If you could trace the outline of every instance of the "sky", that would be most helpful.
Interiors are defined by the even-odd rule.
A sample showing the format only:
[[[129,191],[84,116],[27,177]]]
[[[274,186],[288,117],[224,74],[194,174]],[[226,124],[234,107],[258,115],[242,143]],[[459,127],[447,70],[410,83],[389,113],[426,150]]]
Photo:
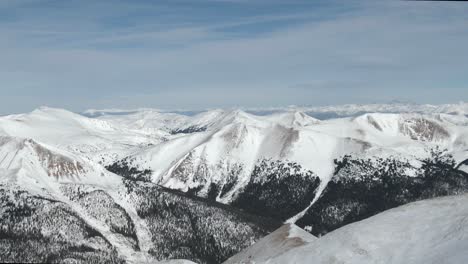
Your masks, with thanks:
[[[462,2],[367,0],[357,1],[313,0],[174,0],[163,1],[135,0],[121,1],[101,0],[1,0],[0,5],[0,114],[27,112],[41,106],[59,107],[77,111],[93,108],[127,108],[150,107],[168,109],[201,109],[219,107],[270,107],[294,105],[315,106],[351,103],[383,103],[396,100],[409,102],[435,104],[468,101],[468,3]]]

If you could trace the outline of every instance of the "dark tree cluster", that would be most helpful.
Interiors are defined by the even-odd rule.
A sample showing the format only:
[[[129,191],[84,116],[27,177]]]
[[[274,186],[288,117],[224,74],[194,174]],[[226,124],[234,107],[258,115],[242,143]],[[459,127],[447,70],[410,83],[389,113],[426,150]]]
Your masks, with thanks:
[[[0,262],[5,263],[62,263],[66,261],[76,263],[120,263],[124,262],[118,255],[115,249],[100,233],[89,226],[65,204],[51,199],[34,196],[19,190],[11,190],[10,187],[0,186],[0,206],[3,210],[0,214]]]
[[[468,174],[456,168],[453,157],[438,149],[431,150],[431,156],[421,161],[422,167],[415,167],[406,161],[399,160],[392,158],[369,160],[355,159],[350,156],[346,156],[336,162],[336,169],[333,177],[317,201],[297,224],[302,227],[310,226],[314,235],[320,236],[347,224],[361,220],[386,210],[411,202],[424,199],[468,192]],[[413,175],[408,172],[413,170]]]
[[[177,134],[187,134],[199,132],[203,132],[207,130],[207,129],[208,128],[204,127],[191,126],[186,128],[181,128],[175,129],[169,132],[174,135]]]
[[[127,159],[123,159],[105,167],[108,171],[129,179],[139,181],[144,181],[149,182],[151,181],[151,177],[152,171],[148,169],[140,170],[137,168],[131,165],[130,161]]]
[[[248,214],[218,203],[199,197],[193,197],[184,193],[163,188],[153,184],[140,182],[131,182],[128,191],[132,202],[137,210],[138,215],[143,219],[148,226],[151,233],[152,241],[150,253],[158,259],[188,259],[198,263],[221,263],[228,258],[242,250],[280,226],[281,222]]]
[[[135,250],[139,250],[138,240],[134,223],[124,208],[117,204],[111,196],[102,190],[92,188],[78,184],[64,184],[61,188],[64,194],[67,195],[70,200],[77,203],[80,207],[84,209],[88,215],[99,221],[104,223],[109,227],[112,232],[120,234],[125,237]]]
[[[240,191],[232,203],[233,206],[254,214],[270,217],[283,221],[293,216],[307,208],[315,197],[318,188],[320,184],[320,179],[312,172],[308,170],[304,170],[299,164],[292,162],[286,162],[275,160],[265,160],[260,161],[255,167],[251,175],[249,183]]]

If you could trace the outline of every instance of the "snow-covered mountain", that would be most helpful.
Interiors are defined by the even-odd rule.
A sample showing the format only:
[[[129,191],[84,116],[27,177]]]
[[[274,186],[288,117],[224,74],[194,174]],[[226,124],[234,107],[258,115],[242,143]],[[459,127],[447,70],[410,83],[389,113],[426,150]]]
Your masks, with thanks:
[[[157,145],[146,148],[127,157],[125,161],[128,166],[135,167],[141,170],[152,170],[151,180],[167,187],[187,191],[192,188],[201,188],[200,192],[207,192],[211,183],[219,185],[224,184],[230,174],[234,176],[239,188],[249,180],[249,176],[257,162],[262,159],[269,158],[277,160],[295,160],[307,165],[312,164],[317,164],[324,160],[331,163],[330,154],[324,157],[325,151],[316,156],[316,160],[303,154],[314,154],[307,150],[310,143],[322,145],[325,150],[327,143],[331,145],[327,153],[335,150],[333,139],[326,135],[321,136],[329,141],[325,142],[307,135],[317,133],[303,129],[302,125],[291,119],[286,121],[283,116],[279,116],[280,122],[275,122],[265,118],[256,116],[240,111],[226,113],[201,123],[196,115],[197,128],[203,128],[202,132],[176,135],[172,139]],[[324,174],[331,170],[331,165],[324,168]],[[308,134],[303,137],[304,143],[300,142],[302,139],[301,134]],[[349,141],[349,145],[353,145],[352,140],[343,140]],[[225,198],[230,199],[230,193]],[[359,147],[359,143],[355,143],[356,147]],[[190,127],[195,127],[191,122]],[[301,118],[300,122],[305,122]]]
[[[240,111],[217,111],[194,115],[192,124],[185,120],[181,127],[193,129],[177,133],[161,144],[145,148],[108,167],[112,172],[157,183],[161,185],[225,203],[244,210],[283,221],[294,222],[317,235],[324,234],[342,226],[399,205],[426,198],[464,192],[468,190],[468,177],[463,170],[452,170],[455,166],[468,158],[467,147],[467,117],[462,115],[409,113],[403,114],[377,113],[364,114],[360,116],[319,121],[301,112],[288,112],[259,116]],[[348,197],[345,201],[339,200],[339,193]],[[446,161],[438,162],[443,155],[448,155]],[[437,174],[446,176],[442,178],[433,177]],[[391,183],[386,182],[389,177],[393,179]],[[364,192],[355,192],[357,188]]]
[[[357,263],[409,263],[413,264],[426,263],[451,263],[456,264],[466,262],[468,254],[468,205],[468,195],[461,195],[421,201],[402,206],[382,213],[362,221],[338,229],[318,239],[293,226],[284,226],[245,250],[229,259],[226,263],[271,263],[342,263],[346,264]]]
[[[442,113],[447,114],[468,115],[468,103],[462,102],[455,104],[443,104],[439,105],[407,103],[403,102],[392,102],[394,103],[356,104],[335,105],[327,106],[320,106],[316,107],[304,106],[274,107],[266,108],[251,108],[245,110],[254,113],[264,113],[281,112],[291,110],[302,111],[312,116],[322,119],[327,119],[341,117],[351,117],[361,115],[367,113],[411,113],[434,114]]]
[[[153,131],[150,133],[140,130],[133,130],[98,119],[89,118],[65,110],[45,107],[42,107],[30,113],[0,117],[0,134],[18,137],[29,138],[63,149],[70,151],[97,161],[106,162],[113,161],[128,154],[132,149],[137,148],[151,144],[156,144],[164,140],[165,132]]]
[[[91,262],[135,262],[171,259],[188,259],[201,263],[220,263],[264,236],[284,222],[290,224],[271,236],[281,236],[289,232],[299,236],[298,226],[317,236],[325,235],[346,225],[413,201],[468,192],[468,117],[459,111],[429,111],[425,113],[364,113],[354,116],[321,120],[314,118],[297,108],[259,115],[240,110],[212,110],[190,115],[145,109],[136,111],[95,111],[93,118],[60,109],[43,107],[30,113],[0,117],[0,179],[2,210],[0,214],[6,224],[1,231],[6,236],[14,236],[6,242],[8,247],[25,248],[19,241],[31,238],[40,232],[39,240],[25,249],[35,253],[19,259],[16,251],[2,255],[0,260],[17,261],[45,261],[52,259],[79,258]],[[54,224],[46,221],[52,217],[74,228],[64,235],[56,235]],[[283,252],[302,241],[291,234],[292,240],[275,246],[275,251]],[[247,254],[267,256],[272,253],[261,246]],[[40,244],[65,245],[46,253]],[[69,237],[74,231],[82,235],[77,241]],[[17,236],[12,235],[25,226],[29,227]],[[439,109],[454,109],[445,105]]]
[[[88,263],[154,263],[159,260],[172,259],[190,259],[200,263],[219,263],[252,243],[279,225],[277,221],[251,215],[207,201],[162,188],[154,184],[129,181],[108,171],[99,164],[70,152],[29,139],[6,136],[0,136],[0,220],[2,224],[0,231],[1,241],[0,262],[59,262],[80,261]],[[204,241],[201,247],[199,241]],[[174,229],[178,230],[175,236]]]
[[[120,177],[107,171],[101,165],[93,163],[85,157],[84,158],[68,151],[44,144],[31,139],[7,136],[0,136],[0,168],[4,171],[10,171],[9,176],[1,179],[22,186],[27,186],[32,188],[37,187],[46,189],[50,189],[54,183],[58,183],[79,182],[85,184],[99,184],[103,186],[108,186],[120,178]]]
[[[216,199],[225,202],[231,201],[233,195],[250,181],[251,175],[259,161],[266,159],[298,163],[305,170],[313,172],[326,183],[331,177],[335,167],[334,160],[347,154],[367,158],[395,156],[401,159],[408,159],[415,163],[421,158],[427,157],[431,148],[438,147],[449,150],[459,162],[466,159],[468,142],[467,117],[442,114],[431,115],[411,114],[366,114],[352,118],[344,118],[322,121],[312,118],[301,112],[288,112],[266,116],[257,116],[241,111],[219,112],[198,114],[189,122],[185,120],[179,127],[172,127],[172,131],[191,131],[174,135],[163,143],[147,147],[131,154],[117,164],[115,168],[123,170],[127,167],[135,168],[141,171],[150,171],[149,179],[166,187],[186,191],[194,189],[202,196],[206,196],[210,191],[210,186],[214,183],[220,190],[227,184],[233,185],[228,193],[216,195]],[[119,115],[118,119],[125,118]]]
[[[261,115],[266,115],[274,113],[289,112],[297,111],[306,113],[314,117],[321,119],[326,119],[342,117],[352,117],[368,113],[410,113],[433,114],[443,113],[447,114],[468,115],[468,102],[461,102],[454,104],[441,104],[437,105],[429,104],[419,104],[395,101],[390,103],[358,104],[333,105],[325,106],[302,106],[270,107],[242,108],[245,112]],[[89,117],[112,116],[125,115],[148,111],[163,113],[187,113],[191,115],[211,110],[212,109],[198,110],[177,110],[142,108],[137,109],[92,109],[84,111],[82,114]]]

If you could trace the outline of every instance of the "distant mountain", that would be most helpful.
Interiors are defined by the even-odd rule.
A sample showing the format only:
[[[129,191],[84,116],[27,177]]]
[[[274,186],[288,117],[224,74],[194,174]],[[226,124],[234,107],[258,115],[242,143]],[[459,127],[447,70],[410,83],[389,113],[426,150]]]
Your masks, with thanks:
[[[468,115],[468,103],[462,102],[455,104],[441,104],[437,105],[427,104],[419,104],[407,102],[394,101],[389,103],[359,104],[332,105],[326,106],[299,106],[277,107],[242,108],[246,112],[257,115],[269,115],[275,113],[300,111],[321,120],[342,117],[351,117],[361,115],[367,113],[416,113],[433,114],[442,113],[447,114]],[[89,117],[112,116],[135,114],[141,112],[173,113],[191,116],[200,113],[209,111],[211,110],[168,110],[145,108],[128,110],[122,109],[105,109],[99,110],[95,109],[85,110],[82,114]]]
[[[437,114],[441,113],[445,114],[468,115],[468,103],[462,102],[455,104],[444,104],[438,105],[409,103],[395,101],[397,102],[378,104],[350,104],[342,105],[320,106],[316,107],[304,106],[276,107],[266,108],[256,108],[246,109],[246,111],[253,113],[260,113],[264,114],[268,113],[288,111],[294,110],[297,111],[301,111],[319,119],[328,119],[342,117],[351,117],[369,113],[409,113],[432,114]]]

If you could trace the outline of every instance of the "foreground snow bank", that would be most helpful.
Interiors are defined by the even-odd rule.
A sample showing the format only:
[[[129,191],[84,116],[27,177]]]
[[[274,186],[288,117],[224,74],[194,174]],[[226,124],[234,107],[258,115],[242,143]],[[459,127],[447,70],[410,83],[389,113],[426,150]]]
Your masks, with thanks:
[[[265,251],[258,251],[259,243],[262,248],[275,247],[280,243],[286,243],[287,239],[280,241],[273,239],[262,240],[256,245],[247,249],[231,259],[235,259],[237,263],[368,263],[465,263],[468,258],[468,195],[460,195],[416,202],[387,211],[362,221],[346,226],[319,238],[282,252],[268,252],[270,256],[265,256]],[[251,251],[258,254],[250,255]]]
[[[257,263],[265,262],[273,256],[277,256],[285,253],[294,248],[304,245],[317,239],[317,238],[293,224],[287,224],[265,237],[250,247],[229,259],[225,263]]]

